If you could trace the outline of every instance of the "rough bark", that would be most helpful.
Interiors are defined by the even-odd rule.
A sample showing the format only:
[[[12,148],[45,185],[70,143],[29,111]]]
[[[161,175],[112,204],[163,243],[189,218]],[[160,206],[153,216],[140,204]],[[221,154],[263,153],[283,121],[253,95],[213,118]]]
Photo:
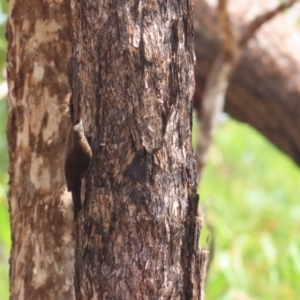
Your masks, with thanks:
[[[300,46],[298,40],[299,30],[285,19],[284,15],[279,15],[261,28],[245,50],[228,87],[225,107],[225,111],[238,120],[248,123],[259,131],[281,150],[292,158],[300,166],[300,142],[299,138],[300,124],[299,120],[300,108],[297,104],[300,97],[300,74],[299,70],[300,60],[299,56]],[[205,81],[218,52],[219,47],[217,25],[215,14],[215,7],[208,6],[205,1],[196,1],[195,6],[195,46],[197,61],[195,72],[196,81],[195,106],[201,116],[201,100]],[[234,27],[241,31],[249,20],[266,8],[262,8],[263,2],[258,0],[246,1],[231,0],[230,14]]]
[[[77,217],[76,234],[75,279],[76,298],[81,299],[203,299],[203,289],[207,251],[199,252],[198,242],[201,220],[198,204],[195,167],[191,143],[192,100],[194,89],[194,59],[192,9],[190,1],[131,1],[85,1],[76,2],[73,11],[75,42],[72,63],[72,87],[73,119],[76,123],[82,116],[86,135],[92,146],[93,156],[91,167],[83,183],[82,198],[84,207]]]
[[[70,32],[70,6],[69,1],[50,3],[46,1],[17,1],[10,1],[10,9],[7,30],[9,46],[7,64],[9,93],[8,100],[8,138],[10,165],[9,169],[10,179],[9,198],[12,234],[12,247],[10,261],[10,281],[11,299],[74,299],[73,279],[74,269],[73,217],[71,199],[65,188],[62,168],[66,134],[70,125],[68,108],[69,88],[66,76],[67,61],[71,53]]]

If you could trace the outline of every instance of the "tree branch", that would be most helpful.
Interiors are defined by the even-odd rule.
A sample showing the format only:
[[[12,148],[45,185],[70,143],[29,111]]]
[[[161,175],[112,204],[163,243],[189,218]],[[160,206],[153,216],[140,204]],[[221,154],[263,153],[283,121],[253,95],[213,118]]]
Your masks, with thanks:
[[[201,116],[201,127],[198,133],[197,149],[196,151],[197,155],[199,180],[200,181],[202,176],[203,170],[207,160],[208,155],[208,151],[212,141],[214,131],[217,126],[220,115],[224,108],[225,96],[230,79],[240,58],[242,52],[248,41],[260,27],[263,24],[272,18],[284,9],[292,6],[297,0],[288,1],[280,5],[276,8],[255,18],[246,28],[238,42],[234,35],[229,16],[226,8],[227,0],[219,0],[218,12],[218,16],[221,40],[221,49],[209,73],[203,93]]]
[[[277,7],[270,11],[262,14],[263,15],[258,16],[252,21],[249,23],[245,29],[239,42],[239,44],[241,48],[245,47],[247,43],[254,35],[257,30],[265,23],[270,20],[274,17],[279,13],[295,4],[298,0],[291,0],[285,2],[281,4]]]

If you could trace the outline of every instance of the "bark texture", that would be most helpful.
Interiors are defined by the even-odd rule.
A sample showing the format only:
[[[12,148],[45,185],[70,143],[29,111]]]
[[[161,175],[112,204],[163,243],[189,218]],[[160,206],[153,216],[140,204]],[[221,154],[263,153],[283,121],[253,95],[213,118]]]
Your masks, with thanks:
[[[300,166],[300,141],[299,137],[300,127],[299,117],[300,111],[299,101],[300,97],[300,59],[299,55],[300,49],[299,36],[300,32],[295,26],[289,23],[283,15],[278,15],[260,29],[245,50],[228,87],[225,107],[225,111],[238,120],[246,122],[255,128],[281,150],[292,158]],[[205,1],[195,1],[195,46],[197,61],[195,70],[196,84],[196,90],[194,103],[201,117],[201,100],[205,81],[218,52],[219,47],[216,15],[216,8],[208,5]],[[258,0],[244,1],[232,0],[229,9],[232,22],[237,31],[242,31],[244,27],[252,18],[271,7],[263,7],[267,3]]]
[[[84,181],[82,193],[83,209],[78,215],[76,228],[75,281],[77,299],[202,299],[207,251],[200,252],[198,242],[201,220],[198,204],[195,166],[191,143],[192,100],[194,89],[194,58],[192,9],[190,1],[129,1],[84,1],[76,2],[73,11],[75,42],[72,64],[73,121],[77,122],[82,116],[86,135],[92,146],[93,156],[91,168]]]
[[[10,7],[7,31],[9,45],[8,52],[8,84],[9,88],[8,107],[8,137],[10,165],[9,169],[10,179],[9,198],[12,234],[12,247],[10,261],[10,279],[11,299],[74,299],[73,278],[74,268],[73,217],[71,199],[65,188],[62,167],[67,129],[70,125],[68,104],[69,90],[66,74],[67,61],[71,53],[70,32],[70,6],[69,1],[50,3],[46,1],[17,1],[10,1]]]

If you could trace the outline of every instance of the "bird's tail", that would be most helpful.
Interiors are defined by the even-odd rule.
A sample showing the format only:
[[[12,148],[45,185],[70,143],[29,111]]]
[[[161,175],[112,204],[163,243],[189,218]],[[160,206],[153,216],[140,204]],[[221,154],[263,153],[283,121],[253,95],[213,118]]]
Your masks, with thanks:
[[[80,211],[82,207],[81,202],[81,181],[76,185],[75,185],[72,191],[72,196],[74,208],[74,217],[76,221],[77,216]]]

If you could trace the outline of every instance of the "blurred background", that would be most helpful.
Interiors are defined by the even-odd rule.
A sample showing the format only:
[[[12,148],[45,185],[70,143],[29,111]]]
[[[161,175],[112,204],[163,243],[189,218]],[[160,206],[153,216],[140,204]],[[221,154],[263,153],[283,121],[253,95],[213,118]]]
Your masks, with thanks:
[[[300,291],[300,217],[300,187],[299,182],[300,176],[298,167],[257,132],[247,125],[228,119],[217,130],[214,143],[210,151],[210,157],[199,192],[200,196],[200,203],[203,208],[205,221],[200,240],[200,245],[205,246],[207,235],[210,240],[215,239],[215,250],[214,257],[208,276],[206,290],[206,299],[240,300],[253,299],[299,299]],[[214,238],[207,225],[214,227]]]
[[[200,201],[205,221],[201,236],[201,245],[205,246],[207,237],[215,243],[214,256],[207,280],[206,295],[206,300],[221,299],[226,300],[237,299],[241,300],[252,299],[299,299],[300,291],[299,281],[300,277],[300,200],[299,168],[286,156],[278,150],[257,132],[247,125],[239,123],[227,116],[217,130],[214,143],[211,148],[209,162],[205,171],[202,184],[199,189]],[[6,52],[5,23],[8,9],[6,1],[1,0],[0,27],[0,146],[0,300],[9,300],[9,269],[8,265],[9,253],[11,244],[7,196],[8,182],[8,161],[6,131],[6,96],[2,96],[1,91],[5,89],[5,71]],[[192,135],[196,136],[198,125],[195,118]],[[295,13],[290,15],[295,18]]]
[[[7,110],[6,101],[7,87],[5,79],[5,67],[7,48],[7,42],[5,36],[5,27],[8,10],[8,5],[7,1],[1,0],[0,3],[0,299],[5,300],[9,299],[9,264],[8,266],[9,253],[11,244],[10,233],[9,214],[7,198],[8,182],[8,154],[6,132],[6,120]]]

